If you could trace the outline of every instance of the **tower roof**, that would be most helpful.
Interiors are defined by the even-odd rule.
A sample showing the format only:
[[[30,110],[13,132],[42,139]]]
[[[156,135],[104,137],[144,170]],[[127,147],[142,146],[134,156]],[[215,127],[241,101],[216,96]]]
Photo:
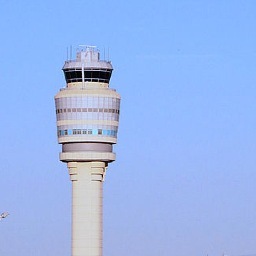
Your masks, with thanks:
[[[79,46],[82,48],[77,52],[76,59],[74,60],[70,60],[66,61],[63,67],[63,70],[72,69],[77,68],[78,69],[82,68],[82,65],[86,70],[86,68],[95,69],[103,69],[114,70],[110,61],[100,60],[100,53],[98,49],[94,46]]]

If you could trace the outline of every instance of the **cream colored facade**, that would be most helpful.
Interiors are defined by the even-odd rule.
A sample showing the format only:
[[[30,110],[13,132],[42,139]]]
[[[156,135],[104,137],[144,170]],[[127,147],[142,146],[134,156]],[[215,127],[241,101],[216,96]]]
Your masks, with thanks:
[[[78,59],[66,62],[63,68],[67,85],[55,96],[58,141],[62,146],[62,151],[59,159],[67,164],[72,184],[72,256],[102,256],[102,197],[103,199],[102,184],[108,163],[115,160],[115,153],[113,153],[113,146],[117,141],[117,136],[119,120],[120,102],[120,95],[114,90],[109,88],[109,82],[112,71],[112,66],[110,62],[100,60],[98,51],[91,47],[87,47],[76,54]]]
[[[102,206],[103,202],[102,189],[102,184],[105,173],[106,166],[104,162],[69,162],[68,165],[69,172],[72,183],[72,256],[98,256],[102,255]]]

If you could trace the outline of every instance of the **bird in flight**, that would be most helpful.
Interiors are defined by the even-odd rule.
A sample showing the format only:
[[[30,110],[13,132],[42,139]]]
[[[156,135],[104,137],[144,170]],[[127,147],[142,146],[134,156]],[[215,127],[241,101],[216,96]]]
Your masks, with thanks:
[[[8,212],[4,212],[0,214],[0,220],[1,220],[7,217],[9,214]]]

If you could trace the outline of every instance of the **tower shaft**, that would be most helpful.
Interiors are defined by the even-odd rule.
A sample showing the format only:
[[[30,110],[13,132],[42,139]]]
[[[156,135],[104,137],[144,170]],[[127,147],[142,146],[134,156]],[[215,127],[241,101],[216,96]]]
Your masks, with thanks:
[[[72,256],[101,256],[102,254],[102,187],[105,170],[105,162],[69,162],[68,165],[69,172],[72,183]]]

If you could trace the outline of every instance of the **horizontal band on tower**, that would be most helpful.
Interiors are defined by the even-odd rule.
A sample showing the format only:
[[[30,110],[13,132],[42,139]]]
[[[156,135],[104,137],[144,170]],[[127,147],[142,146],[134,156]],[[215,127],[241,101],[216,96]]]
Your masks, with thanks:
[[[85,162],[96,161],[107,162],[111,162],[115,161],[115,153],[107,152],[91,152],[87,151],[89,152],[68,152],[60,153],[60,160],[64,162]]]
[[[70,143],[62,144],[62,152],[83,152],[87,151],[98,152],[112,152],[113,147],[112,146],[111,144],[105,143],[97,143],[89,142],[87,143]]]

